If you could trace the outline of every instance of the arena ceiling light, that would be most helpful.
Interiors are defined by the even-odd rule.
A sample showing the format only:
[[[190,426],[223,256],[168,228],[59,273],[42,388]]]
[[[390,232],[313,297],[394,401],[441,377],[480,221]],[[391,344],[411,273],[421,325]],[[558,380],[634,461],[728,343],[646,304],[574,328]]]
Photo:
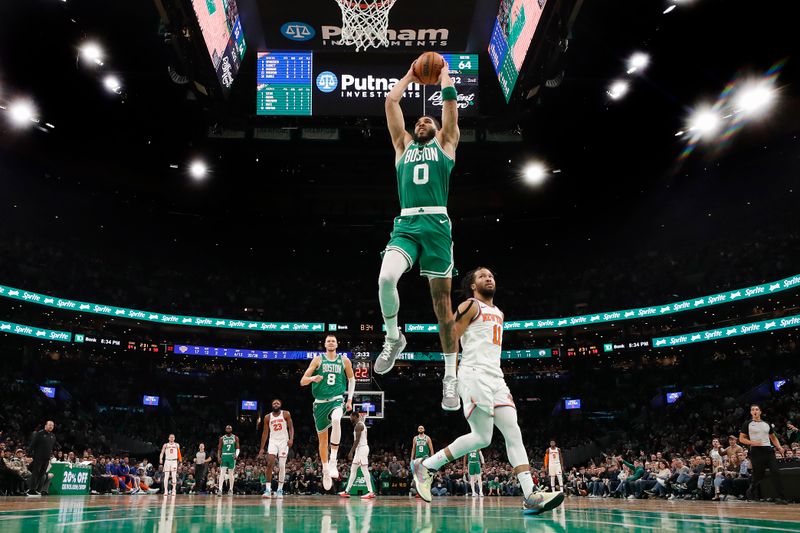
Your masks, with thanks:
[[[88,41],[81,45],[80,50],[80,55],[83,60],[92,65],[103,66],[103,61],[104,53],[100,45],[94,41]]]
[[[618,100],[622,98],[627,94],[629,90],[629,85],[627,81],[621,80],[617,80],[612,83],[607,91],[607,93],[612,100]]]
[[[198,159],[191,162],[189,166],[189,173],[192,178],[197,181],[203,180],[207,176],[208,172],[208,167],[203,161]]]
[[[628,68],[627,73],[629,74],[646,69],[649,64],[650,60],[650,56],[643,52],[634,52],[628,60]]]
[[[767,111],[775,101],[776,97],[776,92],[772,85],[768,81],[746,82],[736,91],[733,101],[736,112],[748,117],[753,117],[761,115]]]
[[[103,82],[104,87],[109,91],[118,94],[121,92],[122,84],[118,77],[112,75],[108,75],[104,77]]]
[[[34,104],[29,100],[15,100],[8,106],[7,111],[12,124],[18,127],[28,127],[39,121],[36,117],[37,113]]]
[[[707,138],[714,136],[720,130],[722,123],[722,119],[719,114],[712,107],[703,107],[698,109],[689,117],[688,130],[697,136]]]
[[[547,179],[548,172],[544,164],[538,161],[536,162],[532,162],[526,165],[523,170],[523,179],[526,184],[534,186],[540,185]]]

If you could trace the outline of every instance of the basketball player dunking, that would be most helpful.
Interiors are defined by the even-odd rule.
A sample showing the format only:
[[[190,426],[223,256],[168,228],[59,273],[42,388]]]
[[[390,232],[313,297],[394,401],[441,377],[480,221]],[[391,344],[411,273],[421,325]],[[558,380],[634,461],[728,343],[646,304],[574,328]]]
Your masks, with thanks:
[[[341,439],[341,419],[343,415],[344,392],[346,379],[347,400],[345,406],[347,412],[352,411],[352,399],[355,388],[355,379],[351,362],[348,357],[337,354],[338,342],[336,336],[329,333],[325,340],[326,353],[321,356],[315,356],[299,382],[301,386],[312,385],[312,393],[314,397],[313,412],[316,429],[318,433],[320,459],[322,464],[323,487],[326,491],[332,488],[332,479],[338,479],[337,453]],[[331,428],[330,437],[330,459],[328,452],[328,428]]]
[[[431,502],[431,486],[434,472],[446,464],[472,451],[488,447],[491,442],[495,425],[504,436],[508,458],[519,481],[523,494],[523,512],[530,514],[538,514],[554,508],[563,502],[564,494],[535,491],[529,463],[517,419],[517,413],[510,391],[505,382],[501,366],[502,338],[504,315],[494,304],[495,282],[493,273],[488,268],[477,268],[466,275],[463,281],[463,288],[471,297],[459,305],[455,317],[455,332],[460,337],[463,348],[458,387],[462,401],[464,414],[471,429],[469,434],[461,436],[448,446],[426,459],[416,459],[411,466],[419,495],[427,502]]]
[[[265,444],[269,438],[267,450],[268,455],[266,477],[266,487],[263,498],[271,498],[271,487],[274,465],[277,457],[279,465],[279,476],[276,497],[283,498],[283,490],[285,479],[288,451],[292,446],[294,438],[293,423],[290,412],[282,409],[282,401],[276,398],[272,402],[272,412],[265,418],[259,453],[259,457],[263,455]]]
[[[428,278],[445,360],[442,409],[454,411],[459,409],[456,372],[458,340],[453,331],[453,317],[450,293],[454,263],[451,222],[447,212],[447,205],[450,175],[455,163],[455,156],[460,134],[458,126],[457,94],[446,63],[440,73],[443,103],[441,128],[435,117],[423,116],[417,120],[412,137],[406,130],[400,102],[408,85],[419,81],[411,68],[402,79],[397,82],[386,97],[385,106],[388,127],[394,148],[401,213],[395,220],[390,240],[385,249],[379,277],[379,300],[387,332],[384,346],[374,365],[376,374],[386,374],[394,365],[397,357],[406,346],[406,339],[398,327],[399,298],[397,287],[400,277],[419,261],[420,273]]]
[[[172,483],[172,495],[176,495],[177,481],[176,483],[178,464],[181,459],[180,445],[175,442],[175,435],[171,433],[168,437],[168,442],[163,445],[159,458],[159,463],[163,465],[164,477],[164,495],[170,494],[169,490],[169,480],[171,477]]]

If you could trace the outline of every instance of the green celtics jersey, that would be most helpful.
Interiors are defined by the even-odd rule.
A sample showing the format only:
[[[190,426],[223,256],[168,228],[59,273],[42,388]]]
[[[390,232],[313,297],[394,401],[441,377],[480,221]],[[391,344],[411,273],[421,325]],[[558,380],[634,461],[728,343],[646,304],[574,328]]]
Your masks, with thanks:
[[[426,436],[415,436],[414,439],[414,458],[426,457],[430,455],[430,449],[428,445],[427,438]]]
[[[455,163],[454,159],[445,153],[439,144],[435,138],[423,145],[413,142],[408,145],[396,165],[399,195],[401,208],[447,206],[450,175]]]
[[[233,435],[222,435],[222,447],[221,456],[234,456],[236,448],[236,437]]]
[[[474,475],[478,475],[481,471],[481,466],[479,453],[480,452],[476,451],[469,452],[467,461],[468,463],[469,474]]]
[[[326,355],[322,355],[320,364],[313,375],[322,375],[323,381],[312,383],[312,394],[316,400],[327,400],[344,394],[346,390],[346,378],[342,356],[337,354],[337,358],[332,361],[328,360]]]

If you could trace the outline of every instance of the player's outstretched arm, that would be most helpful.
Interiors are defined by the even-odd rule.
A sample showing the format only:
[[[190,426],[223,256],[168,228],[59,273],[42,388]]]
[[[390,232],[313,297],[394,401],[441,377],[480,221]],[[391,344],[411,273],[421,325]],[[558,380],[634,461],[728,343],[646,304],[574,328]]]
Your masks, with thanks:
[[[459,340],[463,335],[469,325],[479,313],[479,305],[476,304],[474,300],[466,300],[459,305],[454,316],[455,322],[453,334]]]
[[[315,382],[319,382],[323,379],[321,375],[314,376],[313,373],[316,371],[320,364],[321,359],[320,356],[315,356],[312,360],[300,381],[300,386],[307,386]]]
[[[390,134],[392,143],[396,152],[396,158],[399,158],[406,146],[412,139],[410,135],[405,128],[404,117],[400,106],[400,102],[407,87],[412,83],[420,83],[413,72],[413,63],[412,66],[402,79],[396,83],[386,96],[385,105],[387,124]]]
[[[449,74],[449,65],[445,62],[440,75],[440,81],[443,95],[442,126],[441,130],[438,134],[440,143],[445,152],[450,156],[455,158],[456,149],[460,139],[460,131],[458,125],[458,114],[457,99],[447,97],[451,95],[455,96],[456,92],[453,81]]]

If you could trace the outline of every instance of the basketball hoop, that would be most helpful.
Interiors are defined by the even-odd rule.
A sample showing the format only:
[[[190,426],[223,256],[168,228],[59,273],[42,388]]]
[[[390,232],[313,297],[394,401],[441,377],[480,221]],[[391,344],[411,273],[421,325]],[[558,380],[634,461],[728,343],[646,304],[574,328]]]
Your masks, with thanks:
[[[341,39],[337,43],[345,45],[355,45],[356,51],[365,50],[370,47],[388,46],[389,42],[387,36],[389,12],[396,0],[336,0],[342,12],[343,20]]]

